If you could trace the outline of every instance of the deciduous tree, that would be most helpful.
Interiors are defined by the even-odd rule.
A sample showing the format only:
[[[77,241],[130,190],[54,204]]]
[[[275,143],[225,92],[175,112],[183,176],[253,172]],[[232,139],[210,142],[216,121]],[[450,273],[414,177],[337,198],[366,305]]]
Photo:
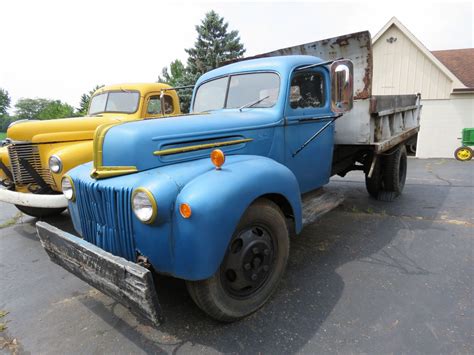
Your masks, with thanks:
[[[64,103],[59,100],[51,100],[40,98],[30,99],[32,98],[20,98],[15,105],[15,119],[50,119],[71,117],[75,116],[74,109],[71,105]]]
[[[11,100],[11,99],[7,90],[0,88],[0,117],[7,116],[8,116],[8,110],[10,106]]]

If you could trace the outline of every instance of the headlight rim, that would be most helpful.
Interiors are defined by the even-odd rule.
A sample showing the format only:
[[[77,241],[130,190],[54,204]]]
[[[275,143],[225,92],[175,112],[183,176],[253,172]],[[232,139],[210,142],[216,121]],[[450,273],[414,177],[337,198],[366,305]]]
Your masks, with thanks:
[[[76,194],[75,187],[73,181],[71,177],[67,175],[64,175],[61,180],[61,186],[61,190],[63,194],[68,201],[75,202],[76,200]],[[70,199],[64,194],[63,189],[63,185],[62,181],[66,179],[67,179],[71,185],[72,193],[72,195]]]
[[[48,166],[51,172],[55,174],[58,174],[62,172],[63,170],[63,164],[61,158],[57,155],[54,154],[53,156],[52,154],[48,160]],[[51,161],[52,159],[56,159],[58,163],[59,167],[59,169],[58,171],[54,171],[51,167]]]
[[[156,200],[154,196],[150,190],[144,187],[139,187],[135,189],[134,189],[131,196],[131,208],[136,218],[141,222],[145,224],[152,224],[156,219],[158,212],[158,208]],[[135,211],[133,203],[136,194],[141,193],[139,192],[145,193],[147,196],[152,206],[152,214],[149,220],[143,220],[138,217]]]

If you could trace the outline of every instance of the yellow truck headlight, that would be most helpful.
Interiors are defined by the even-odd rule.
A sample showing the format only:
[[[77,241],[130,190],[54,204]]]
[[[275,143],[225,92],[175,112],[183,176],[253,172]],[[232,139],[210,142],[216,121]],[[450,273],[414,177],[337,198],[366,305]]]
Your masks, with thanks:
[[[63,167],[61,159],[57,156],[56,155],[52,155],[49,159],[49,166],[50,170],[54,173],[59,173],[62,171]]]
[[[69,200],[74,201],[75,199],[75,192],[74,185],[72,179],[68,176],[64,176],[61,181],[62,191],[65,197]]]
[[[149,190],[142,188],[138,188],[133,191],[131,201],[133,211],[137,218],[142,222],[147,224],[151,223],[155,220],[157,213],[157,205],[155,200],[152,194]]]

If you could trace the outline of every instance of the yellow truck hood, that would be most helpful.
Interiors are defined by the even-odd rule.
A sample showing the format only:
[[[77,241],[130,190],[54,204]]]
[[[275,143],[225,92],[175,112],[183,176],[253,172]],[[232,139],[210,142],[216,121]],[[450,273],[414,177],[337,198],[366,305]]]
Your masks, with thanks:
[[[121,116],[116,114],[105,114],[101,116],[68,118],[63,119],[41,120],[30,120],[17,123],[10,127],[7,131],[7,138],[16,141],[26,141],[34,143],[44,143],[61,142],[85,140],[92,140],[96,128],[102,124],[132,120],[133,118],[125,116]]]

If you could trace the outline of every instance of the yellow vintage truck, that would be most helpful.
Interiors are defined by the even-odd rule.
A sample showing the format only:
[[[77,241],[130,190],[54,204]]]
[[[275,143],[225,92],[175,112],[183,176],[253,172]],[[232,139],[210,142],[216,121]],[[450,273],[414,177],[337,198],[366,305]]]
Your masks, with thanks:
[[[7,137],[0,151],[0,184],[0,201],[14,204],[22,212],[35,217],[45,217],[60,213],[67,208],[67,201],[61,192],[61,179],[66,172],[76,166],[92,160],[94,134],[97,127],[117,122],[140,120],[180,114],[179,98],[176,93],[170,86],[160,83],[140,83],[138,84],[121,84],[102,87],[92,96],[87,116],[81,117],[51,120],[23,120],[12,122],[7,131]]]

